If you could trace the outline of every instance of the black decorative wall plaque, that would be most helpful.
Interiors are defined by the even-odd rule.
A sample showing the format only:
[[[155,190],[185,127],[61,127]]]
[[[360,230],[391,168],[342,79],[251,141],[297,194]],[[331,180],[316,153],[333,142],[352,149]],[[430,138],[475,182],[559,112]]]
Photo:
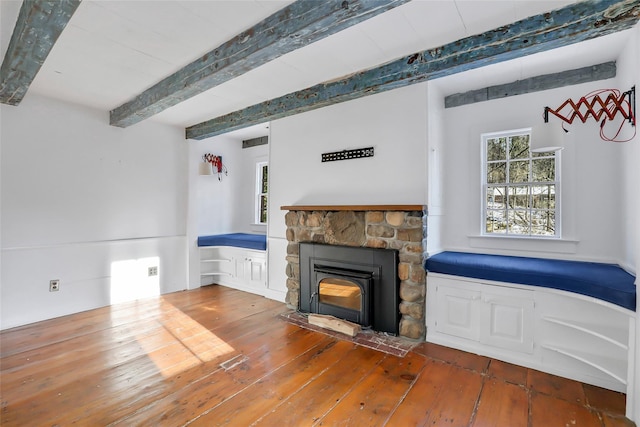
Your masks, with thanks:
[[[353,159],[359,158],[372,157],[374,156],[374,147],[368,147],[366,148],[355,149],[349,150],[344,150],[336,152],[326,153],[322,153],[322,162],[326,162],[333,161]]]

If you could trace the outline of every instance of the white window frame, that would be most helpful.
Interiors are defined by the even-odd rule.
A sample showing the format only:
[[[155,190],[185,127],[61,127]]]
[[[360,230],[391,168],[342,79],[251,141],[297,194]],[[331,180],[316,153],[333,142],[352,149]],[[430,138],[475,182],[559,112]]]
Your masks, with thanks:
[[[561,230],[561,158],[560,151],[552,152],[555,159],[555,181],[549,183],[555,185],[555,222],[554,235],[549,235],[531,234],[531,227],[528,234],[520,233],[509,233],[508,229],[503,233],[487,232],[486,228],[487,214],[487,188],[496,184],[487,184],[487,168],[488,164],[487,155],[487,140],[495,138],[510,137],[526,134],[531,135],[532,128],[517,129],[505,131],[486,133],[481,135],[482,152],[481,165],[481,234],[483,236],[502,238],[550,239],[561,239],[562,235]],[[510,159],[507,159],[507,178],[506,187],[513,186],[535,186],[537,182],[529,181],[525,183],[510,184],[508,176],[509,167],[508,166]],[[531,163],[533,156],[529,152],[529,171],[531,171]],[[529,202],[528,212],[534,210]],[[507,205],[507,218],[509,209]]]
[[[262,221],[261,214],[261,202],[262,196],[267,196],[267,202],[268,200],[268,193],[262,193],[262,178],[263,168],[267,167],[267,175],[268,173],[268,161],[261,161],[256,163],[255,186],[255,192],[254,201],[255,209],[254,214],[255,224],[260,225],[267,225],[268,219],[267,216],[266,221]],[[267,177],[267,183],[269,181]]]

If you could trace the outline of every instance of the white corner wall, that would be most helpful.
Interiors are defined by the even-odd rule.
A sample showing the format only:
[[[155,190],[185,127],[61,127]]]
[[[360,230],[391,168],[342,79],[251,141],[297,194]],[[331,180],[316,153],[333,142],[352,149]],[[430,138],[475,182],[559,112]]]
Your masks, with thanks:
[[[269,218],[268,234],[269,256],[269,286],[272,291],[280,293],[283,299],[286,292],[286,239],[285,212],[279,208],[285,205],[427,204],[427,84],[423,83],[342,103],[271,122]],[[375,157],[322,163],[321,158],[322,153],[361,148],[374,146]]]
[[[443,153],[446,140],[444,133],[444,108],[443,95],[437,86],[429,82],[428,91],[428,148],[427,157],[428,189],[427,205],[428,209],[426,249],[427,255],[437,253],[442,250],[443,195],[443,184],[445,180],[445,170],[443,166]]]
[[[268,161],[269,145],[264,145],[242,149],[242,139],[231,133],[205,139],[201,141],[191,140],[187,141],[189,156],[188,177],[189,181],[188,245],[189,255],[189,289],[200,287],[200,274],[199,251],[197,244],[197,236],[239,232],[258,234],[266,234],[266,226],[255,224],[254,210],[255,176],[256,161]],[[207,153],[222,156],[222,160],[228,171],[227,175],[200,176],[198,169],[203,157]]]
[[[198,216],[197,221],[197,235],[206,235],[235,232],[266,234],[266,226],[255,225],[254,211],[255,169],[256,161],[268,161],[268,145],[264,145],[243,149],[242,140],[230,134],[226,134],[200,141],[188,141],[190,161],[193,165],[188,172],[192,180],[190,186],[195,192],[196,207]],[[228,170],[228,174],[204,176],[198,175],[198,165],[206,153],[222,156],[223,163]]]
[[[619,191],[624,202],[622,206],[622,224],[624,238],[621,242],[623,250],[621,262],[637,275],[640,267],[640,223],[638,211],[640,207],[640,173],[640,137],[636,122],[635,136],[631,141],[619,144],[622,155],[621,170],[622,176]],[[624,92],[634,86],[636,90],[636,117],[638,114],[637,109],[640,105],[638,101],[638,95],[640,80],[640,23],[632,30],[633,35],[617,61],[618,71],[616,78],[617,88]],[[635,324],[635,360],[631,360],[627,392],[627,417],[636,423],[640,424],[640,317],[637,312],[640,308],[640,292],[636,292],[637,306]],[[626,135],[631,135],[631,126],[625,125]],[[636,280],[636,290],[638,285],[638,280]]]
[[[635,130],[636,135],[630,142],[615,144],[622,154],[621,171],[621,177],[617,192],[620,192],[623,202],[622,207],[624,236],[623,245],[623,261],[626,265],[633,266],[634,271],[638,271],[636,262],[640,248],[638,241],[640,240],[640,224],[638,212],[640,205],[639,182],[640,184],[640,138],[638,129],[625,123],[622,136],[626,138],[631,138]],[[635,37],[631,38],[617,61],[616,88],[623,92],[636,86],[636,109],[639,105],[638,100],[638,95],[640,80],[640,24],[634,28]]]
[[[572,142],[561,153],[562,241],[539,239],[506,239],[481,237],[481,133],[523,128],[543,123],[542,117],[545,105],[556,108],[569,98],[576,100],[596,89],[613,87],[616,83],[613,79],[517,96],[445,109],[445,127],[446,143],[443,150],[443,167],[445,171],[443,215],[443,248],[451,250],[588,260],[604,262],[619,262],[623,257],[621,243],[624,238],[621,213],[625,202],[619,191],[623,177],[620,170],[623,154],[619,144],[606,143],[600,140],[598,123],[590,121],[585,124],[575,122],[571,127]],[[559,127],[560,120],[552,117],[549,122]]]
[[[2,235],[1,328],[7,328],[111,304],[111,302],[137,298],[184,289],[187,275],[186,228],[187,174],[187,148],[182,129],[159,124],[149,121],[124,129],[109,126],[108,113],[57,101],[30,93],[19,107],[0,106],[2,179],[1,231]],[[60,292],[48,292],[50,279],[60,279]],[[158,276],[148,277],[149,266],[158,266]]]

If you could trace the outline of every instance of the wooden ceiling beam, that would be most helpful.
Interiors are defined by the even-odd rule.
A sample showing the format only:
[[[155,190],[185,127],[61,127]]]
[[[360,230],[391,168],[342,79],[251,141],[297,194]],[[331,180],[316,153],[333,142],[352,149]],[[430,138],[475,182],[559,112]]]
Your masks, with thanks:
[[[268,17],[253,27],[234,37],[143,92],[128,102],[110,111],[110,124],[119,127],[127,127],[152,116],[166,109],[262,65],[282,55],[324,38],[407,2],[410,0],[332,0],[328,1],[306,0],[298,0]]]
[[[9,45],[0,68],[0,103],[16,106],[20,103],[55,43],[80,4],[82,0],[23,0]]]
[[[556,73],[537,76],[504,84],[487,87],[462,93],[458,93],[446,96],[444,100],[445,108],[452,108],[470,104],[541,91],[547,90],[601,80],[610,79],[616,77],[616,65],[615,61],[612,61],[604,63]]]
[[[591,39],[631,28],[637,23],[640,16],[640,3],[636,0],[588,0],[572,4],[563,8],[531,17],[476,35],[407,56],[372,69],[364,70],[339,80],[323,83],[258,104],[186,128],[186,138],[199,140],[231,131],[381,92],[446,76]]]

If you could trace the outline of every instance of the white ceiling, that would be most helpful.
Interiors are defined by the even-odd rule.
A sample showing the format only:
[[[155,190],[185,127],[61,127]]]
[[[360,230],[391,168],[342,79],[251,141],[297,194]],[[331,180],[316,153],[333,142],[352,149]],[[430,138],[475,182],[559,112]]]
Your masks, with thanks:
[[[31,85],[30,92],[108,111],[121,105],[170,74],[292,2],[263,0],[135,1],[83,0]],[[291,53],[164,111],[148,120],[186,127],[288,93],[372,67],[409,54],[438,46],[572,3],[566,0],[543,1],[413,0],[408,3]],[[627,31],[583,43],[436,80],[445,95],[513,81],[524,78],[592,65],[616,59],[631,32]],[[21,4],[21,0],[0,0],[0,42],[4,56]]]

